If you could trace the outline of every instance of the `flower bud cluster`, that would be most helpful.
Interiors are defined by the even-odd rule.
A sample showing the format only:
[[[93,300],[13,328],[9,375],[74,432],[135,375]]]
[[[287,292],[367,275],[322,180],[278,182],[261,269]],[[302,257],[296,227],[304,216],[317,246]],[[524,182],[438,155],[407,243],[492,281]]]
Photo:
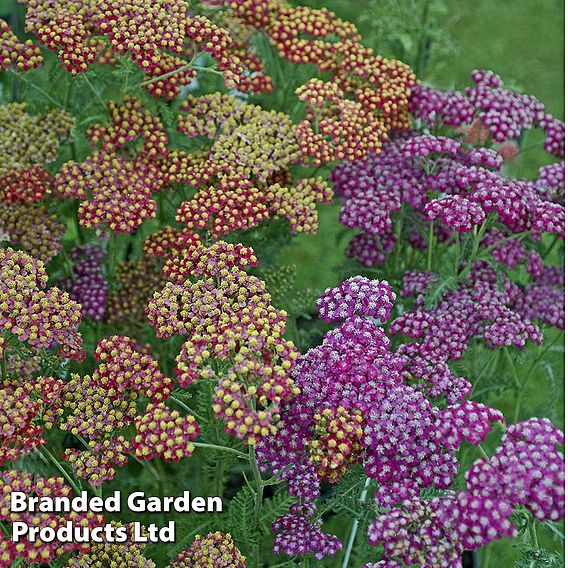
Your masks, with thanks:
[[[168,136],[159,118],[145,109],[143,103],[137,99],[128,96],[119,104],[113,101],[109,102],[108,107],[110,118],[110,124],[106,126],[97,124],[89,128],[86,134],[88,140],[95,147],[99,145],[106,151],[114,152],[130,143],[136,142],[141,138],[145,142],[139,151],[150,159],[155,159],[160,156],[167,154]]]
[[[0,176],[16,168],[22,170],[34,165],[44,165],[56,160],[59,143],[69,138],[76,119],[64,110],[54,109],[43,115],[31,115],[26,112],[26,105],[22,103],[11,103],[0,106]]]
[[[30,69],[40,67],[43,63],[43,58],[40,48],[30,40],[21,41],[12,31],[10,27],[6,21],[0,19],[0,70],[5,71],[13,68],[17,71],[26,71]]]
[[[257,266],[257,259],[252,248],[238,244],[233,244],[222,241],[218,241],[207,247],[199,242],[182,250],[176,255],[167,259],[162,271],[170,281],[182,284],[192,278],[205,275],[216,276],[233,267],[243,270],[248,266]]]
[[[315,234],[318,228],[318,213],[316,207],[318,203],[331,203],[333,192],[329,185],[319,176],[318,178],[306,178],[299,180],[293,187],[284,187],[278,183],[269,186],[266,191],[266,199],[272,214],[278,217],[283,216],[289,220],[292,232],[297,233],[301,232]]]
[[[80,513],[72,511],[63,515],[46,512],[11,512],[11,506],[10,501],[12,492],[24,492],[27,496],[46,497],[52,499],[59,496],[69,498],[73,495],[71,487],[65,484],[62,478],[49,478],[35,477],[29,474],[13,470],[5,470],[0,476],[0,522],[22,522],[30,526],[41,528],[50,527],[55,530],[65,526],[67,522],[90,529],[103,525],[102,515],[90,512]],[[31,564],[50,563],[62,554],[79,550],[86,550],[86,544],[77,542],[63,543],[56,540],[52,542],[46,542],[38,538],[34,541],[15,543],[2,531],[0,538],[0,566],[9,568],[16,559],[23,559]]]
[[[61,379],[48,376],[39,376],[28,383],[36,396],[40,399],[42,404],[41,419],[42,426],[49,430],[57,423],[59,419],[64,413],[64,409],[62,405],[63,395],[66,383]]]
[[[380,323],[385,323],[389,318],[396,296],[386,281],[371,280],[362,276],[355,276],[341,283],[338,287],[326,289],[317,301],[318,317],[328,322],[338,322],[355,315],[372,317]]]
[[[25,386],[15,386],[7,383],[0,388],[0,463],[15,461],[41,447],[45,442],[42,436],[41,428],[34,423],[34,419],[40,412],[41,404],[32,398],[29,389]]]
[[[508,501],[511,505],[520,504],[526,507],[541,522],[548,520],[559,521],[564,515],[564,460],[557,448],[564,443],[564,435],[547,419],[533,418],[527,421],[508,426],[499,448],[491,458],[476,461],[466,475],[467,490],[475,496],[490,498],[500,497]]]
[[[302,555],[314,554],[315,560],[321,560],[326,556],[333,556],[343,547],[338,537],[323,532],[321,519],[312,519],[316,512],[314,504],[307,504],[295,503],[291,507],[289,512],[277,518],[271,526],[275,534],[273,549],[273,554],[286,554],[291,557]]]
[[[196,246],[201,242],[199,235],[192,230],[187,228],[178,230],[170,226],[166,226],[150,235],[144,240],[143,249],[144,255],[151,257],[164,257],[168,258],[191,247]]]
[[[13,169],[0,176],[0,201],[25,204],[30,205],[37,201],[41,200],[45,195],[50,193],[53,182],[53,176],[42,167],[38,165],[23,169]]]
[[[391,326],[391,333],[401,333],[415,341],[400,346],[399,353],[407,358],[405,365],[409,372],[428,385],[428,393],[432,396],[445,396],[451,403],[460,400],[470,391],[470,385],[460,377],[454,377],[448,367],[449,360],[460,360],[474,336],[480,336],[490,347],[511,346],[523,349],[528,341],[540,343],[542,339],[542,332],[523,312],[518,306],[523,302],[525,292],[507,279],[503,280],[504,289],[500,291],[497,273],[486,263],[481,261],[475,264],[467,284],[461,285],[456,290],[446,293],[434,309],[425,309],[423,295],[418,295],[416,308],[395,319]]]
[[[452,195],[432,200],[425,206],[424,211],[428,219],[432,221],[439,217],[441,217],[444,224],[459,233],[468,233],[473,231],[474,227],[481,225],[486,218],[486,215],[482,207],[477,203],[459,195]]]
[[[387,116],[388,128],[405,127],[408,123],[405,111],[411,87],[417,82],[410,68],[399,61],[386,59],[376,55],[362,44],[357,29],[353,24],[343,21],[326,8],[315,9],[304,6],[292,6],[286,2],[276,2],[269,0],[248,0],[231,3],[231,7],[235,16],[245,23],[263,32],[281,56],[295,64],[315,64],[321,72],[331,72],[333,82],[350,97],[360,104],[366,113]]]
[[[209,154],[209,160],[222,171],[234,177],[255,178],[263,182],[299,159],[299,152],[295,136],[295,126],[286,114],[272,110],[265,110],[259,106],[245,103],[227,94],[214,93],[194,98],[188,98],[182,105],[181,110],[185,113],[178,117],[178,129],[189,137],[206,136],[213,141]]]
[[[252,182],[244,178],[230,177],[221,177],[217,185],[198,191],[191,200],[183,202],[178,209],[176,217],[177,222],[190,228],[201,230],[209,230],[212,236],[217,237],[228,234],[234,231],[250,229],[269,217],[268,207],[263,203],[263,192],[257,187],[253,186]]]
[[[515,505],[524,505],[539,521],[558,520],[564,515],[564,476],[563,457],[556,448],[564,442],[563,434],[546,419],[535,418],[508,427],[500,445],[493,457],[478,459],[466,474],[466,489],[426,501],[418,498],[406,499],[394,508],[382,513],[370,525],[368,533],[370,545],[383,545],[386,554],[384,561],[397,563],[450,566],[458,562],[463,550],[476,550],[505,536],[512,538],[516,535],[516,528],[510,519]]]
[[[54,187],[58,195],[82,200],[79,206],[78,217],[82,227],[97,227],[105,224],[112,232],[132,232],[146,220],[154,218],[157,212],[157,203],[150,197],[165,184],[159,165],[141,155],[129,161],[117,154],[102,150],[94,153],[82,162],[66,162],[55,176]]]
[[[138,394],[133,391],[115,391],[101,384],[89,375],[81,376],[73,373],[70,380],[65,386],[61,393],[61,405],[66,413],[59,426],[62,430],[91,439],[98,439],[112,436],[116,430],[127,427],[137,414],[137,404]]]
[[[55,215],[51,215],[42,207],[29,206],[17,203],[6,203],[0,202],[0,232],[6,237],[0,240],[5,240],[12,244],[20,247],[35,258],[47,263],[62,250],[61,240],[65,232],[65,226],[60,223]]]
[[[63,455],[63,459],[70,463],[73,468],[75,475],[88,481],[89,485],[95,487],[100,485],[107,481],[114,479],[117,472],[117,468],[123,467],[128,461],[128,454],[130,450],[130,443],[122,436],[106,438],[100,442],[92,440],[88,443],[89,448],[86,450],[80,450],[72,448],[66,449]]]
[[[87,550],[70,559],[65,566],[65,568],[105,568],[111,566],[114,568],[156,568],[154,561],[145,558],[143,554],[144,544],[139,542],[134,542],[133,528],[132,524],[123,525],[116,521],[110,521],[110,525],[115,529],[124,526],[126,530],[127,537],[125,543],[112,542],[92,543]],[[141,536],[148,537],[146,530],[142,526]]]
[[[167,568],[180,568],[209,567],[246,568],[245,558],[238,549],[229,533],[223,533],[218,531],[204,535],[197,535],[190,547],[177,555],[169,564]]]
[[[106,257],[106,252],[94,243],[76,246],[71,252],[70,256],[73,261],[73,276],[65,279],[60,284],[61,288],[67,291],[72,299],[81,304],[82,315],[97,321],[103,321],[105,313],[108,285],[103,275],[102,263]]]
[[[199,435],[199,428],[195,419],[192,415],[181,416],[177,410],[171,410],[163,403],[153,403],[147,406],[143,414],[137,416],[134,422],[136,433],[132,441],[133,452],[139,459],[150,460],[161,456],[166,462],[179,461],[182,457],[191,457],[195,447],[190,443]]]
[[[139,346],[129,337],[113,335],[99,341],[94,354],[96,359],[99,363],[92,376],[93,381],[107,389],[109,397],[120,397],[124,391],[133,391],[141,396],[150,398],[156,403],[161,402],[168,398],[173,388],[173,381],[161,372],[158,363],[151,355],[141,352]]]
[[[181,87],[188,85],[196,75],[188,46],[193,46],[195,53],[199,49],[210,54],[224,76],[227,87],[232,88],[237,85],[243,70],[237,54],[232,50],[233,44],[229,33],[204,17],[189,14],[187,3],[176,0],[160,0],[157,4],[144,0],[129,0],[125,2],[78,0],[67,2],[60,0],[49,2],[42,0],[26,0],[26,27],[49,49],[57,52],[62,65],[73,75],[86,71],[91,64],[97,60],[104,62],[111,58],[111,53],[118,55],[130,54],[133,60],[146,75],[148,91],[154,96],[172,98],[179,95]],[[101,45],[101,37],[106,42]]]
[[[378,154],[389,131],[383,120],[371,113],[359,102],[346,99],[342,90],[334,83],[326,83],[319,79],[311,79],[304,85],[297,89],[298,98],[309,108],[308,117],[299,123],[296,129],[297,143],[303,156],[312,158],[315,166],[336,160],[352,161],[362,159],[369,154]]]
[[[348,412],[341,406],[334,410],[327,408],[320,413],[316,413],[313,418],[315,426],[313,439],[307,443],[310,459],[316,465],[318,477],[331,483],[337,483],[347,471],[351,465],[359,460],[362,452],[361,439],[363,435],[363,418],[359,409]]]
[[[160,272],[159,267],[149,259],[143,258],[137,260],[125,260],[117,266],[116,271],[119,287],[115,290],[111,290],[108,294],[106,316],[106,321],[113,324],[133,319],[138,321],[143,320],[145,307],[152,294],[164,284],[164,279]]]
[[[81,348],[82,339],[76,328],[81,320],[80,305],[73,301],[67,293],[55,287],[44,290],[48,277],[42,262],[22,252],[9,248],[0,250],[0,328],[14,335],[21,341],[38,348],[49,348],[55,345],[59,346],[59,356],[82,360],[84,353]]]
[[[187,272],[187,276],[202,274],[202,279],[182,284],[167,283],[162,290],[155,292],[146,309],[148,322],[155,327],[158,337],[168,337],[174,334],[188,335],[177,358],[176,374],[182,387],[201,378],[219,378],[213,401],[213,409],[217,418],[223,418],[228,432],[252,444],[275,430],[279,417],[279,407],[295,390],[294,383],[288,376],[298,354],[292,344],[283,339],[286,317],[285,312],[277,310],[271,305],[271,298],[260,280],[243,272],[238,266],[225,267],[232,262],[230,257],[223,259],[223,251],[227,245],[218,243],[208,250],[219,253],[218,262],[207,262]],[[224,361],[230,366],[221,375],[217,375],[212,359]]]

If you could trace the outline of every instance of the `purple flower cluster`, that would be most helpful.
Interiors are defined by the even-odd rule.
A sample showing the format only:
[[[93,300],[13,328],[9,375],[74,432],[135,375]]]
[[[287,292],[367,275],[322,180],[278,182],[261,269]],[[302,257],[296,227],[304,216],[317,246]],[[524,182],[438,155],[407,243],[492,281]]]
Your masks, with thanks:
[[[462,93],[454,91],[442,91],[431,88],[423,84],[419,84],[411,89],[411,96],[409,100],[409,110],[414,117],[421,120],[428,126],[434,126],[438,120],[445,125],[457,127],[463,124],[468,124],[473,121],[474,113],[474,109],[466,97]]]
[[[451,486],[458,470],[458,463],[454,453],[446,449],[442,433],[438,427],[438,411],[422,393],[408,386],[399,386],[386,392],[366,415],[366,424],[362,446],[366,449],[365,470],[368,476],[379,481],[379,486],[376,495],[377,504],[381,507],[393,506],[401,500],[419,496],[421,488],[430,486],[440,489],[447,489]]]
[[[412,159],[421,157],[425,158],[433,154],[441,155],[446,154],[452,156],[456,156],[460,151],[461,147],[458,141],[447,137],[426,135],[412,137],[403,144],[400,149],[401,156],[406,159]]]
[[[460,233],[471,232],[475,226],[481,225],[486,218],[486,214],[480,205],[460,195],[451,195],[439,198],[432,201],[427,204],[424,210],[428,219],[432,221],[437,217],[441,217],[445,225]]]
[[[81,304],[83,317],[89,317],[96,321],[102,321],[105,314],[108,285],[103,275],[102,265],[107,253],[94,243],[77,246],[72,250],[70,255],[73,262],[73,277],[62,280],[61,287],[68,292],[71,298]]]
[[[465,550],[476,550],[504,536],[515,537],[516,529],[510,519],[515,505],[523,505],[540,521],[552,520],[557,521],[564,516],[564,459],[556,448],[564,442],[564,436],[546,419],[534,418],[507,428],[500,447],[492,457],[477,460],[466,474],[466,490],[448,493],[443,497],[437,497],[427,501],[417,497],[404,500],[395,507],[379,515],[371,524],[368,531],[369,542],[374,546],[382,544],[385,552],[382,562],[366,566],[399,566],[398,561],[408,565],[461,567],[461,553]],[[465,417],[472,407],[459,409]]]
[[[551,520],[556,521],[564,517],[564,481],[565,475],[563,455],[556,448],[564,443],[564,435],[547,419],[533,418],[527,421],[508,426],[500,446],[495,454],[489,459],[481,459],[474,463],[466,475],[467,490],[475,497],[486,498],[502,497],[512,504],[521,504],[528,508],[539,521]]]
[[[317,426],[320,416],[362,416],[362,432],[357,451],[350,456],[351,462],[361,461],[369,477],[379,482],[375,497],[379,507],[392,507],[418,499],[422,488],[451,489],[459,469],[456,453],[463,442],[478,444],[486,438],[494,421],[503,421],[502,414],[477,402],[456,402],[467,394],[468,390],[464,385],[451,405],[440,411],[421,390],[421,386],[411,385],[411,376],[404,369],[409,358],[402,350],[392,354],[391,344],[383,330],[374,321],[377,307],[383,309],[388,302],[388,311],[379,317],[385,322],[395,297],[386,282],[372,281],[358,277],[324,293],[319,304],[321,317],[331,320],[345,319],[340,325],[326,333],[321,344],[300,357],[292,374],[300,393],[287,402],[281,413],[281,429],[257,444],[257,457],[261,470],[277,475],[288,484],[288,492],[299,500],[290,512],[276,520],[274,527],[277,534],[274,551],[291,555],[315,553],[317,559],[337,551],[339,544],[313,524],[311,503],[318,497],[322,469],[315,460],[319,456],[310,450],[318,439]],[[407,287],[412,290],[421,289],[430,279],[429,273],[414,273]],[[423,359],[433,375],[449,373],[448,366]],[[457,547],[453,543],[448,549],[454,554]]]
[[[381,154],[356,162],[343,163],[335,168],[330,177],[338,196],[345,199],[340,214],[340,222],[349,228],[362,230],[348,246],[347,256],[358,259],[366,267],[383,263],[400,238],[404,239],[415,248],[423,248],[429,244],[423,236],[429,232],[424,226],[430,221],[434,221],[434,237],[439,242],[451,240],[456,234],[468,232],[487,223],[490,213],[493,238],[487,236],[483,248],[491,246],[494,258],[506,256],[515,247],[516,256],[525,256],[519,250],[523,245],[513,242],[503,245],[503,251],[493,251],[499,245],[497,237],[502,235],[502,240],[512,241],[517,233],[532,231],[535,239],[545,232],[564,238],[564,206],[557,186],[562,183],[560,170],[556,167],[541,171],[537,180],[532,181],[507,177],[498,171],[502,164],[502,158],[493,150],[486,148],[468,148],[449,138],[419,135],[416,131],[396,134],[384,144]],[[395,231],[394,215],[399,215]]]
[[[490,347],[514,346],[522,350],[528,340],[539,344],[542,339],[542,333],[532,320],[541,319],[548,323],[552,320],[559,324],[561,308],[563,326],[563,304],[560,300],[560,294],[548,298],[549,305],[544,306],[538,305],[537,285],[520,288],[504,277],[500,281],[495,270],[483,261],[478,261],[474,266],[467,282],[459,286],[456,290],[447,292],[435,308],[425,309],[423,292],[428,273],[411,272],[404,276],[403,294],[418,293],[415,309],[407,312],[392,322],[391,333],[400,333],[414,340],[399,346],[398,353],[406,358],[404,368],[427,386],[430,396],[445,396],[451,403],[463,399],[469,392],[470,386],[465,379],[454,377],[448,366],[449,361],[461,359],[473,337],[480,336]]]
[[[336,536],[325,533],[321,528],[322,523],[321,519],[311,520],[316,511],[315,506],[296,503],[292,505],[289,512],[277,518],[271,527],[276,534],[273,549],[274,554],[288,554],[289,556],[304,555],[313,553],[317,560],[321,560],[327,555],[334,556],[341,548],[341,542]]]
[[[388,255],[392,250],[396,244],[396,240],[392,234],[388,232],[377,237],[378,236],[364,232],[356,235],[350,242],[346,251],[346,257],[355,259],[362,265],[368,268],[384,263]]]
[[[533,128],[539,128],[545,131],[546,137],[543,148],[553,156],[564,157],[564,123],[546,113],[544,105],[534,97],[506,89],[500,77],[492,71],[474,70],[471,74],[475,86],[466,88],[464,94],[454,91],[441,91],[419,84],[412,88],[409,104],[409,109],[415,118],[422,120],[426,126],[434,127],[440,124],[455,127],[472,124],[477,118],[483,127],[489,131],[494,141],[499,143],[520,138],[523,131]]]
[[[316,302],[319,317],[327,322],[338,322],[354,315],[364,315],[372,317],[383,323],[390,317],[390,313],[396,297],[386,281],[371,280],[361,276],[356,276],[343,282],[335,288],[328,288]]]

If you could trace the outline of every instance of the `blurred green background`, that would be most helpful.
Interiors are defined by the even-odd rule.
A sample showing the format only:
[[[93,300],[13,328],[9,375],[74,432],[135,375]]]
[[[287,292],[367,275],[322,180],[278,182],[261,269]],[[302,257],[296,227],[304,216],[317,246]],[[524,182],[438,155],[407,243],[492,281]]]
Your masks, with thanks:
[[[478,0],[467,2],[463,0],[331,0],[324,2],[309,0],[298,2],[320,8],[324,5],[342,18],[357,23],[365,43],[383,55],[400,57],[402,52],[407,54],[406,62],[417,68],[416,43],[423,29],[425,10],[431,23],[428,32],[433,40],[430,58],[419,78],[440,88],[462,88],[471,84],[470,71],[477,68],[494,70],[502,77],[508,87],[517,88],[540,99],[554,116],[564,119],[564,3],[560,0]],[[339,205],[320,207],[320,230],[316,236],[299,236],[283,250],[278,262],[296,264],[298,268],[297,287],[313,286],[321,289],[336,284],[339,278],[334,266],[340,265],[349,237],[337,222]],[[517,167],[526,178],[534,176],[539,166],[551,160],[540,148],[544,135],[539,131],[529,132],[524,147],[537,146],[524,151]]]

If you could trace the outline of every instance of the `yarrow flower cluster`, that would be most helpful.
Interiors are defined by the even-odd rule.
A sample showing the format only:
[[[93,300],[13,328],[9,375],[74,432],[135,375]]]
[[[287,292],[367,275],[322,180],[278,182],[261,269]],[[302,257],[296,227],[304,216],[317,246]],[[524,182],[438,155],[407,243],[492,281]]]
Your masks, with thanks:
[[[40,48],[30,40],[21,41],[15,35],[6,21],[0,19],[0,69],[4,71],[13,68],[18,71],[26,71],[30,69],[38,67],[43,64],[43,57]]]
[[[42,436],[42,429],[34,422],[41,410],[41,404],[32,398],[30,389],[25,386],[16,386],[8,384],[0,388],[0,463],[15,461],[41,447],[45,442]]]
[[[191,15],[186,4],[177,0],[161,0],[153,5],[143,0],[133,0],[117,5],[112,2],[75,1],[70,3],[61,1],[49,3],[39,0],[30,0],[26,3],[26,28],[35,34],[47,48],[57,53],[62,65],[73,75],[84,72],[97,60],[101,45],[96,36],[103,36],[112,52],[119,56],[128,53],[145,74],[148,91],[154,96],[172,98],[178,95],[181,87],[188,85],[197,73],[192,68],[191,49],[205,51],[216,61],[218,69],[223,73],[227,86],[231,88],[237,85],[243,69],[236,53],[232,51],[232,41],[229,33],[202,16]]]
[[[123,525],[115,521],[111,521],[110,525],[114,528],[125,526],[127,534],[127,540],[123,543],[112,542],[94,543],[89,547],[89,549],[70,559],[65,566],[65,568],[82,568],[85,566],[96,568],[104,568],[107,566],[115,566],[118,568],[155,568],[156,564],[151,560],[144,557],[144,543],[133,542],[133,528],[132,524]],[[142,535],[147,536],[146,531],[142,531]]]
[[[301,392],[286,404],[280,431],[260,443],[257,450],[261,467],[281,476],[288,484],[288,491],[300,500],[290,513],[278,519],[274,526],[276,532],[275,551],[291,555],[314,553],[317,559],[336,552],[323,535],[317,537],[318,525],[312,525],[310,504],[320,492],[318,478],[336,482],[350,463],[362,462],[368,476],[378,481],[375,498],[379,507],[394,507],[373,522],[368,530],[371,545],[384,544],[387,557],[413,563],[438,562],[449,565],[459,559],[463,550],[477,548],[504,535],[513,536],[514,529],[510,519],[514,503],[496,495],[489,501],[472,491],[460,492],[428,502],[421,501],[420,489],[431,487],[448,491],[454,486],[458,470],[457,452],[464,442],[477,446],[487,438],[493,423],[505,421],[502,413],[477,402],[460,401],[468,392],[463,392],[442,410],[432,403],[405,369],[407,358],[403,345],[395,355],[390,350],[390,342],[368,313],[365,319],[355,313],[345,312],[340,326],[326,334],[322,344],[301,357],[292,374]],[[355,303],[352,280],[327,293],[322,298],[336,296]],[[387,287],[386,283],[359,278],[360,289],[366,291],[368,301],[374,297],[374,285]],[[415,292],[428,285],[429,279],[415,273],[405,289]],[[490,526],[479,536],[480,517],[494,510]],[[438,370],[435,358],[432,363],[433,375],[449,372],[449,368]],[[400,536],[405,529],[410,531],[404,547],[400,545]],[[561,492],[561,482],[556,478],[549,484]],[[523,449],[515,448],[514,452],[520,456]],[[424,365],[429,364],[428,355],[424,355]],[[422,527],[437,526],[433,532]]]
[[[0,315],[0,326],[2,330],[16,336],[19,341],[26,342],[33,347],[42,348],[59,347],[59,356],[81,360],[85,355],[81,347],[82,339],[77,327],[81,320],[80,305],[73,301],[67,293],[55,287],[45,290],[48,276],[43,263],[24,253],[8,248],[0,250],[0,296],[2,300]]]
[[[0,240],[4,240],[14,245],[18,245],[28,253],[39,260],[47,263],[62,250],[61,240],[65,232],[65,227],[58,220],[56,216],[48,213],[44,207],[29,206],[18,203],[10,203],[0,202]]]
[[[27,112],[25,103],[12,103],[0,106],[0,177],[14,169],[23,172],[32,166],[42,166],[54,161],[57,157],[58,147],[61,141],[69,139],[76,119],[64,110],[54,109],[43,115],[32,115]]]
[[[494,141],[499,143],[519,139],[523,131],[536,127],[544,130],[546,134],[544,147],[547,152],[562,158],[564,154],[564,124],[547,114],[543,104],[534,97],[506,89],[500,77],[492,71],[475,70],[470,74],[476,86],[466,88],[464,94],[453,91],[439,91],[423,85],[414,85],[409,102],[409,111],[430,127],[439,122],[445,125],[456,127],[472,124],[477,119],[482,127],[488,131]],[[485,142],[482,138],[471,142]]]
[[[405,367],[423,383],[431,396],[445,396],[450,402],[461,399],[470,392],[471,387],[465,379],[453,375],[448,366],[448,361],[461,359],[473,338],[479,335],[490,347],[511,346],[523,349],[529,340],[540,344],[543,332],[531,320],[536,317],[526,318],[527,310],[522,308],[526,294],[531,292],[520,288],[508,280],[504,280],[504,290],[499,289],[500,283],[496,272],[486,263],[478,262],[474,266],[467,283],[459,286],[457,290],[448,292],[433,310],[424,306],[424,292],[433,280],[433,275],[424,274],[425,283],[422,288],[410,283],[406,277],[416,280],[416,273],[411,272],[404,276],[406,294],[418,294],[416,308],[407,312],[392,322],[391,333],[402,333],[414,341],[400,345],[398,352],[406,358]]]
[[[22,492],[29,496],[54,498],[58,496],[67,497],[72,496],[72,488],[64,483],[62,478],[45,478],[13,470],[5,470],[0,477],[0,520],[5,523],[18,522],[23,522],[30,526],[42,528],[49,527],[55,530],[66,525],[67,520],[88,530],[103,524],[103,516],[91,512],[79,513],[72,511],[63,515],[45,512],[11,512],[10,500],[12,492]],[[34,542],[16,543],[2,531],[0,538],[0,566],[9,567],[18,558],[22,558],[31,563],[49,563],[63,553],[85,550],[87,545],[78,542],[62,543],[58,541],[46,542],[38,538]]]
[[[149,405],[143,415],[138,416],[134,422],[136,433],[133,440],[133,447],[135,455],[139,458],[149,460],[158,457],[163,457],[165,461],[178,461],[183,457],[190,457],[195,449],[190,440],[195,439],[199,433],[199,428],[194,417],[189,414],[183,417],[175,410],[171,410],[163,403]]]
[[[123,323],[131,319],[138,320],[143,319],[145,307],[152,294],[164,284],[164,279],[160,273],[160,268],[149,259],[143,257],[137,260],[127,260],[120,263],[116,269],[118,284],[117,289],[109,291],[107,298],[106,321],[115,324]]]
[[[102,271],[102,264],[107,255],[105,251],[93,243],[76,247],[72,250],[70,256],[73,263],[73,277],[66,278],[60,284],[63,289],[69,292],[71,298],[81,304],[82,316],[91,318],[96,321],[102,321],[105,315],[108,286]]]
[[[382,543],[386,554],[382,562],[395,562],[456,566],[461,566],[461,553],[465,550],[475,550],[504,536],[512,538],[516,535],[516,528],[510,519],[515,505],[522,504],[539,520],[558,519],[564,514],[564,474],[563,459],[557,448],[563,441],[563,436],[547,419],[535,419],[508,426],[500,446],[492,457],[477,460],[466,474],[466,489],[427,501],[417,498],[405,500],[399,505],[380,515],[369,527],[369,542],[375,546]]]
[[[219,531],[203,535],[197,535],[190,547],[176,556],[168,566],[168,568],[192,568],[198,566],[203,566],[241,568],[245,568],[246,564],[246,560],[234,543],[231,535]]]
[[[288,376],[298,354],[292,344],[283,339],[286,316],[285,312],[277,310],[269,303],[271,299],[261,280],[247,274],[237,266],[229,267],[233,259],[227,255],[218,259],[226,264],[206,266],[204,262],[185,272],[188,277],[202,275],[198,281],[181,284],[167,283],[162,290],[155,292],[146,309],[148,322],[155,327],[158,337],[168,337],[175,334],[188,335],[177,358],[175,372],[182,387],[200,378],[215,378],[216,373],[212,363],[213,359],[225,361],[229,367],[218,378],[219,382],[213,400],[213,409],[217,418],[223,418],[228,432],[252,444],[270,433],[274,433],[278,422],[280,405],[295,392],[294,382]]]
[[[328,288],[317,301],[319,317],[328,322],[332,321],[337,322],[355,315],[372,317],[381,323],[385,323],[389,316],[396,297],[387,282],[371,281],[364,277],[356,276],[342,283],[336,288]]]

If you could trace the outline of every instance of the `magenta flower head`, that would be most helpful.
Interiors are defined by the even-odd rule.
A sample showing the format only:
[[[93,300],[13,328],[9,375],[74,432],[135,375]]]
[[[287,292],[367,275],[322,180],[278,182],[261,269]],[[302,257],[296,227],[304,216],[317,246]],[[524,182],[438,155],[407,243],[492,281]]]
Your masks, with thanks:
[[[383,323],[388,320],[396,296],[386,281],[371,280],[362,276],[355,276],[333,288],[328,288],[316,302],[318,309],[318,316],[328,322],[338,322],[355,315],[372,317]]]

